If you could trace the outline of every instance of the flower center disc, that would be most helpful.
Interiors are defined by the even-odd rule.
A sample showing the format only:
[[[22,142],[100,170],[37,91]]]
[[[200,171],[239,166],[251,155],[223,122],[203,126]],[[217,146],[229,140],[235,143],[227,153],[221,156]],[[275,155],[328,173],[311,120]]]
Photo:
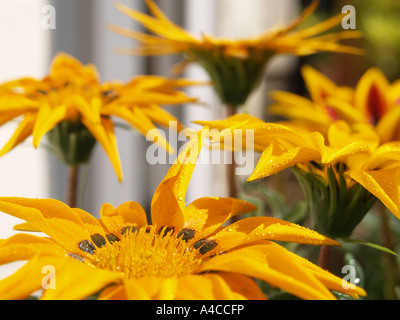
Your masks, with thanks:
[[[108,243],[102,248],[96,251],[93,264],[99,268],[122,273],[127,277],[133,279],[152,276],[159,277],[177,277],[189,274],[201,263],[201,259],[197,258],[196,250],[188,246],[184,240],[175,236],[172,231],[167,232],[165,228],[161,229],[161,232],[157,233],[155,226],[147,226],[135,231],[127,231],[120,240],[112,243]]]

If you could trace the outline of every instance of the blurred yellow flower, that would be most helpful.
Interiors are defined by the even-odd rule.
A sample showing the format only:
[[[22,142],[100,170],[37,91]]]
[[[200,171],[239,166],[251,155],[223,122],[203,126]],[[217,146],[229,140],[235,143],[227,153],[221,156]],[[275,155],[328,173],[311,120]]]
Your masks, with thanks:
[[[400,171],[400,151],[399,147],[400,133],[400,80],[390,83],[382,72],[377,68],[371,68],[366,71],[354,88],[339,86],[318,71],[308,66],[303,66],[302,73],[310,95],[310,99],[287,92],[277,91],[272,94],[276,103],[270,107],[270,113],[288,118],[287,123],[312,131],[317,131],[326,137],[330,135],[331,139],[335,139],[335,133],[330,132],[339,123],[343,126],[355,128],[365,128],[364,133],[369,132],[370,139],[364,139],[364,144],[367,140],[371,152],[350,157],[347,162],[348,169],[347,174],[381,200],[391,212],[400,218],[400,191],[397,183]]]
[[[34,148],[38,147],[43,136],[47,134],[50,142],[63,161],[70,165],[75,165],[87,162],[93,147],[97,141],[101,144],[112,164],[119,180],[122,180],[122,172],[114,129],[114,123],[111,117],[115,116],[125,121],[139,132],[146,136],[149,131],[154,135],[150,137],[169,152],[174,151],[160,133],[156,129],[155,124],[166,125],[171,121],[178,122],[177,131],[183,128],[176,118],[161,108],[160,104],[169,105],[196,101],[197,99],[189,97],[179,89],[198,83],[184,79],[173,80],[157,76],[138,76],[126,83],[115,81],[100,83],[98,74],[95,66],[91,65],[84,66],[76,59],[64,53],[60,53],[54,59],[48,76],[41,80],[25,78],[5,83],[0,86],[0,126],[22,115],[23,117],[13,135],[0,151],[0,156],[6,154],[32,134]]]
[[[222,131],[226,130],[229,135],[235,137],[233,130],[241,130],[244,138],[246,130],[252,129],[254,136],[254,149],[263,153],[248,181],[258,180],[292,167],[298,168],[307,175],[307,180],[311,178],[310,174],[316,176],[321,182],[323,188],[332,183],[340,185],[342,192],[338,195],[334,189],[335,197],[344,196],[342,212],[346,207],[353,209],[355,214],[359,214],[363,211],[361,207],[365,206],[365,211],[372,206],[374,200],[371,195],[379,199],[396,217],[400,218],[400,188],[398,184],[400,173],[400,142],[390,142],[380,145],[380,137],[371,125],[364,123],[357,123],[350,125],[342,120],[335,121],[327,127],[325,135],[317,131],[310,131],[304,127],[296,125],[295,122],[267,123],[255,117],[245,114],[239,114],[224,120],[210,121],[195,121],[199,124]],[[337,204],[332,203],[333,208],[325,207],[326,213],[319,213],[328,215],[330,209],[335,209],[335,215],[338,208]],[[338,233],[343,232],[347,237],[352,229],[348,229],[338,228]],[[352,199],[357,199],[358,206],[351,204]],[[358,186],[365,188],[368,192],[362,191]],[[327,199],[331,196],[326,194]]]
[[[337,43],[344,39],[359,38],[361,34],[357,31],[344,31],[328,34],[322,34],[341,24],[344,15],[340,14],[316,25],[295,31],[295,29],[315,11],[320,1],[316,0],[303,12],[301,16],[286,26],[279,27],[248,39],[236,39],[217,38],[207,35],[203,35],[199,38],[171,22],[155,4],[152,0],[145,0],[153,16],[147,15],[131,9],[120,3],[115,4],[117,8],[127,15],[140,23],[153,34],[147,34],[115,26],[109,27],[114,31],[120,34],[134,39],[140,43],[139,47],[119,51],[127,54],[144,55],[183,54],[187,62],[197,62],[207,71],[223,103],[234,106],[238,106],[244,103],[249,95],[259,82],[265,66],[272,55],[281,53],[285,54],[308,55],[320,52],[339,52],[357,54],[362,54],[361,49]]]
[[[276,102],[269,109],[272,114],[284,116],[299,125],[326,134],[328,128],[334,121],[343,120],[352,125],[360,123],[373,126],[378,134],[381,143],[400,140],[400,79],[391,84],[379,69],[374,67],[367,70],[361,78],[355,88],[339,86],[318,71],[309,66],[304,66],[301,71],[310,95],[310,99],[288,92],[276,91],[271,94]]]
[[[198,133],[188,143],[155,192],[151,207],[152,226],[147,223],[146,213],[137,202],[127,202],[116,208],[107,203],[102,206],[99,220],[81,209],[72,209],[59,201],[47,199],[0,198],[0,210],[27,221],[15,227],[20,230],[43,231],[49,238],[22,233],[0,242],[0,264],[18,260],[29,260],[26,264],[10,276],[0,281],[0,299],[23,299],[39,289],[44,289],[41,299],[84,299],[97,293],[103,299],[266,299],[252,278],[260,279],[304,299],[335,299],[329,289],[356,297],[366,294],[363,289],[351,285],[343,286],[341,279],[287,250],[273,241],[284,241],[315,245],[339,245],[339,243],[308,229],[276,218],[262,217],[244,219],[232,224],[225,225],[231,217],[254,210],[255,206],[242,200],[230,198],[199,198],[187,206],[185,202],[186,191],[202,145],[202,137]],[[56,272],[56,285],[52,287],[50,282],[43,285],[43,266],[52,266]]]

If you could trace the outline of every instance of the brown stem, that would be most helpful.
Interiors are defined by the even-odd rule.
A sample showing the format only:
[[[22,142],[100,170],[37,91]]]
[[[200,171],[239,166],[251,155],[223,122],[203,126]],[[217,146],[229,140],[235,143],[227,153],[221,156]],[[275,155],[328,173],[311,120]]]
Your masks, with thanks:
[[[331,246],[323,245],[320,250],[318,265],[322,268],[326,270],[329,270],[329,265],[331,253]]]
[[[71,165],[69,168],[68,180],[67,191],[67,204],[72,208],[76,207],[77,203],[77,195],[79,170],[79,166],[75,165]]]

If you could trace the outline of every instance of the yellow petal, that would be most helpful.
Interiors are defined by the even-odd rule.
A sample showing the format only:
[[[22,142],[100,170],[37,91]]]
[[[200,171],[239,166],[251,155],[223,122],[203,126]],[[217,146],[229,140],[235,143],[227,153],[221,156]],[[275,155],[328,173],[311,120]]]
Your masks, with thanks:
[[[101,220],[106,226],[110,232],[117,236],[121,236],[123,232],[124,228],[135,227],[139,229],[147,224],[147,218],[145,212],[138,202],[130,201],[122,204],[114,210],[113,206],[110,204],[103,204],[100,212]]]
[[[339,91],[335,83],[318,71],[311,67],[306,65],[302,67],[301,71],[304,79],[306,83],[308,91],[310,92],[311,97],[314,102],[321,106],[326,106],[325,99],[328,96],[332,96]]]
[[[378,122],[376,126],[376,129],[383,143],[395,140],[400,140],[400,107],[396,106],[384,114]]]
[[[158,35],[174,41],[187,41],[194,44],[197,40],[188,33],[179,27],[173,24],[165,18],[165,19],[160,20],[149,16],[129,8],[124,5],[120,3],[116,3],[115,6],[119,10],[133,19],[141,23],[148,29]],[[152,7],[153,11],[155,8],[155,4]]]
[[[35,228],[45,233],[58,243],[69,251],[76,253],[85,254],[82,250],[79,249],[78,245],[82,240],[86,240],[90,241],[90,235],[79,216],[69,207],[58,200],[48,199],[5,198],[0,198],[0,210],[30,223]]]
[[[24,231],[35,232],[39,232],[41,231],[31,225],[30,223],[26,222],[23,223],[19,223],[21,224],[14,225],[13,230]]]
[[[10,111],[0,112],[0,126],[20,116],[25,114],[27,112],[24,110],[18,110],[14,111]]]
[[[114,132],[114,128],[112,120],[104,117],[101,118],[101,123],[94,123],[83,118],[82,117],[82,122],[87,128],[90,132],[101,145],[109,158],[119,180],[122,181],[122,171],[121,164],[117,147],[117,143],[116,138]]]
[[[2,156],[11,150],[26,139],[28,137],[32,134],[36,116],[36,114],[27,113],[19,125],[10,139],[6,144],[0,151],[0,157]]]
[[[350,124],[357,123],[369,123],[368,117],[360,110],[356,108],[350,103],[342,100],[335,97],[330,97],[326,99],[326,102],[329,106],[339,118],[344,120]]]
[[[366,296],[367,294],[364,289],[351,284],[346,281],[347,289],[343,284],[343,280],[338,282],[338,277],[323,269],[315,265],[309,261],[305,259],[300,258],[299,261],[304,267],[309,269],[313,273],[315,277],[319,280],[326,286],[332,290],[346,294],[354,298],[359,298],[359,296]]]
[[[53,59],[50,72],[51,80],[63,85],[72,79],[75,81],[79,82],[83,81],[87,83],[97,83],[99,77],[98,72],[95,66],[91,65],[83,66],[82,63],[70,55],[64,52],[60,52]]]
[[[206,237],[216,230],[233,216],[253,211],[257,209],[255,206],[250,203],[243,200],[228,198],[213,198],[208,197],[204,198],[200,198],[195,200],[184,209],[184,228],[194,230],[195,232],[193,239],[189,239],[193,241]]]
[[[296,28],[304,21],[316,10],[320,3],[320,0],[313,0],[309,6],[303,11],[301,15],[288,25],[281,30],[279,30],[279,34],[283,33],[287,33],[295,29]]]
[[[20,260],[21,261],[28,260],[39,254],[45,255],[65,255],[66,251],[60,247],[57,243],[47,238],[37,236],[28,234],[21,233],[13,236],[5,240],[0,243],[0,264],[3,264],[11,262]]]
[[[363,166],[359,167],[365,170],[388,169],[392,167],[397,167],[400,163],[399,164],[400,156],[400,141],[395,141],[393,142],[389,142],[382,145],[378,148],[363,162]]]
[[[382,170],[371,171],[357,170],[350,170],[349,173],[350,177],[356,181],[379,199],[396,217],[400,218],[400,188],[398,182],[400,178],[400,167],[395,167],[397,168]]]
[[[388,100],[385,95],[389,92],[389,84],[387,79],[379,69],[375,68],[371,68],[364,74],[358,83],[356,88],[355,95],[355,106],[360,110],[366,114],[371,123],[373,123],[381,118],[388,109]]]
[[[43,267],[48,264],[46,261],[44,265],[41,259],[37,258],[33,258],[11,275],[1,280],[0,281],[0,300],[20,300],[25,299],[31,295],[34,292],[41,289],[42,285],[41,281],[45,275],[41,271]],[[39,276],[32,276],[33,274],[37,275],[39,272]],[[29,279],[29,281],[25,280]]]
[[[307,162],[315,160],[319,160],[321,156],[319,152],[310,148],[304,148],[298,147],[292,148],[277,155],[274,154],[275,147],[271,144],[262,154],[259,160],[255,169],[248,179],[248,181],[252,181],[264,178],[300,163]]]
[[[296,95],[288,92],[273,92],[272,99],[277,102],[273,104],[268,107],[268,109],[270,114],[283,116],[289,119],[292,119],[298,121],[305,122],[306,125],[310,124],[314,130],[321,128],[325,128],[327,126],[332,122],[332,118],[326,113],[325,109],[309,100],[301,96]]]
[[[128,300],[128,298],[126,294],[125,286],[123,284],[119,284],[117,285],[110,285],[103,290],[101,292],[98,297],[98,300]],[[131,298],[134,300],[139,300],[136,295],[136,297]]]
[[[36,101],[23,96],[17,95],[5,95],[1,97],[0,98],[0,113],[7,112],[20,111],[24,113],[31,111],[36,111],[40,106],[39,102]]]
[[[169,278],[145,277],[134,280],[130,280],[125,282],[126,289],[128,298],[131,299],[162,300],[174,300],[176,295],[178,279],[173,277]]]
[[[66,119],[67,109],[66,105],[61,105],[53,108],[48,104],[46,103],[41,106],[38,113],[33,131],[33,144],[36,149],[39,145],[40,141],[43,136],[61,121]]]
[[[151,300],[151,295],[150,297],[149,289],[153,289],[147,285],[151,283],[152,282],[144,283],[139,283],[138,281],[130,279],[124,279],[123,287],[125,291],[124,293],[119,293],[126,295],[127,299],[130,300]],[[154,285],[158,285],[161,283],[162,279],[161,279]]]
[[[265,294],[261,290],[257,284],[249,277],[243,276],[239,274],[233,273],[221,273],[217,275],[222,278],[227,283],[231,290],[234,294],[234,299],[237,300],[243,299],[254,300],[265,300],[266,298]]]
[[[152,122],[148,116],[138,107],[128,108],[121,106],[110,108],[105,108],[101,111],[103,115],[113,115],[118,117],[126,121],[133,127],[142,134],[149,140],[155,142],[170,153],[172,153],[175,151],[169,144],[162,134]]]
[[[208,252],[207,255],[211,255],[218,251],[226,251],[246,243],[249,243],[260,240],[269,240],[299,243],[313,245],[328,245],[341,246],[338,242],[328,238],[314,231],[280,219],[268,217],[253,217],[240,220],[222,229],[214,235],[208,238],[208,240],[214,240],[218,245],[215,249]]]
[[[104,237],[106,236],[105,232],[102,226],[96,218],[91,214],[79,208],[72,208],[72,209],[79,217],[83,224],[84,224],[85,228],[91,236],[97,234],[98,234]]]
[[[73,258],[65,257],[54,263],[54,258],[49,258],[47,264],[54,267],[56,272],[56,279],[55,288],[49,288],[45,290],[41,298],[43,300],[76,300],[85,299],[96,293],[108,285],[119,281],[122,276],[121,274],[91,267]],[[43,274],[38,276],[39,280],[43,278]]]
[[[186,205],[185,200],[186,192],[201,149],[204,138],[200,130],[188,143],[169,170],[166,176],[155,191],[151,205],[151,215],[153,224],[159,227],[169,226],[181,230],[184,224],[184,219],[183,212]]]
[[[314,277],[312,273],[308,272],[297,261],[297,259],[293,259],[293,254],[277,244],[271,242],[263,245],[258,245],[240,249],[221,255],[216,256],[201,265],[198,272],[211,271],[218,271],[233,272],[263,280],[275,287],[275,286],[304,299],[335,299],[326,287]]]
[[[155,123],[158,124],[162,125],[166,127],[171,127],[171,122],[176,122],[177,126],[176,131],[179,132],[183,130],[184,128],[177,118],[160,107],[157,105],[153,104],[148,107],[142,109],[143,113],[151,120]]]
[[[100,123],[100,109],[102,105],[101,101],[97,96],[88,101],[83,97],[79,95],[74,95],[70,97],[64,102],[70,107],[78,110],[81,115],[86,122],[90,122],[96,124]]]
[[[213,273],[215,274],[191,275],[185,276],[180,278],[178,284],[178,289],[176,295],[176,300],[241,300],[245,299],[260,300],[264,300],[265,298],[261,291],[252,279],[239,274],[223,273]]]

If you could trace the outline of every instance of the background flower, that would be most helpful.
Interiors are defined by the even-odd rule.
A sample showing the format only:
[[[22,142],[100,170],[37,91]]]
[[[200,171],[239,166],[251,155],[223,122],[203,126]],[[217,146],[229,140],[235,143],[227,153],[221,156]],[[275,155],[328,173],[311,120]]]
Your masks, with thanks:
[[[371,68],[364,73],[354,88],[346,86],[338,86],[331,80],[310,66],[304,66],[301,71],[310,95],[310,99],[288,92],[278,91],[271,93],[275,103],[268,108],[271,114],[283,116],[295,123],[311,130],[317,130],[326,135],[329,125],[338,120],[346,121],[349,125],[362,124],[369,125],[375,128],[380,138],[380,143],[399,140],[399,134],[398,130],[400,118],[399,97],[400,82],[398,80],[390,83],[383,73],[377,68]]]
[[[52,129],[61,123],[68,122],[58,127],[61,136],[57,142],[50,137],[50,142],[55,142],[53,146],[62,155],[62,159],[68,164],[75,165],[87,161],[90,155],[91,149],[77,145],[67,148],[73,138],[78,145],[82,136],[93,136],[92,148],[95,140],[99,142],[109,157],[119,179],[122,180],[122,172],[114,130],[114,124],[110,117],[116,116],[124,120],[144,135],[149,131],[156,128],[154,123],[166,125],[170,120],[179,123],[177,129],[183,129],[177,118],[160,108],[160,104],[179,104],[185,102],[193,102],[198,99],[189,97],[178,89],[199,83],[183,79],[171,80],[156,76],[140,76],[125,84],[118,82],[99,83],[96,67],[90,65],[84,66],[70,55],[60,54],[54,60],[49,76],[41,80],[26,78],[9,82],[2,85],[7,92],[3,97],[0,112],[3,117],[8,121],[20,115],[25,116],[14,134],[0,152],[3,155],[25,140],[29,135],[33,135],[33,144],[37,148],[42,137]],[[170,152],[174,152],[161,134],[155,134],[152,138],[160,145]],[[80,152],[74,151],[73,148],[79,148]],[[79,160],[73,156],[84,157]],[[62,132],[65,126],[67,132]],[[74,138],[69,137],[74,134]]]
[[[328,35],[322,34],[340,24],[343,18],[341,14],[311,27],[296,31],[296,28],[310,16],[318,6],[320,1],[316,0],[305,10],[301,16],[286,26],[277,28],[247,39],[234,39],[218,38],[203,34],[201,38],[197,38],[185,30],[171,22],[152,0],[145,0],[153,16],[147,15],[129,8],[118,2],[116,7],[151,31],[151,35],[111,25],[111,29],[123,35],[137,40],[140,44],[137,48],[122,50],[120,52],[139,55],[147,55],[182,54],[188,62],[197,62],[204,68],[213,81],[216,90],[221,100],[224,104],[236,107],[245,103],[249,95],[259,83],[265,67],[271,56],[282,53],[300,55],[308,55],[320,52],[340,52],[360,54],[363,50],[353,47],[339,44],[339,40],[360,37],[360,33],[356,31],[350,31],[334,33]]]
[[[69,55],[61,53],[55,57],[48,76],[40,80],[24,78],[5,83],[1,86],[4,93],[1,98],[0,115],[0,125],[19,117],[24,116],[12,136],[0,151],[0,156],[5,155],[32,134],[34,148],[37,148],[42,138],[47,134],[53,153],[71,168],[69,178],[67,199],[71,206],[76,206],[76,202],[78,166],[88,162],[96,142],[100,143],[110,160],[119,181],[123,178],[122,170],[114,127],[114,116],[123,120],[143,135],[152,140],[172,154],[174,151],[156,127],[156,124],[166,125],[173,121],[177,123],[176,131],[183,128],[178,119],[161,108],[161,104],[178,104],[198,101],[182,92],[181,88],[200,83],[183,79],[174,80],[158,76],[139,76],[126,83],[115,81],[100,83],[96,68],[92,65],[85,66]]]

